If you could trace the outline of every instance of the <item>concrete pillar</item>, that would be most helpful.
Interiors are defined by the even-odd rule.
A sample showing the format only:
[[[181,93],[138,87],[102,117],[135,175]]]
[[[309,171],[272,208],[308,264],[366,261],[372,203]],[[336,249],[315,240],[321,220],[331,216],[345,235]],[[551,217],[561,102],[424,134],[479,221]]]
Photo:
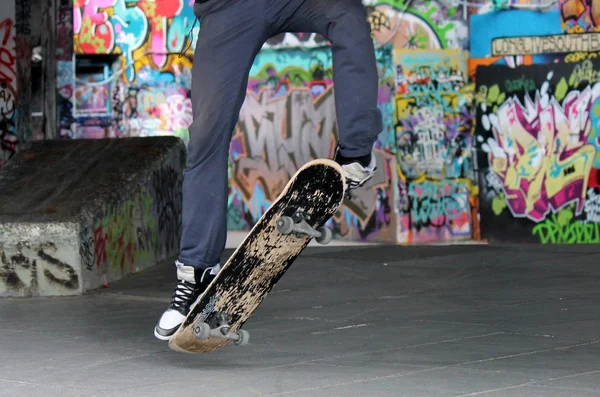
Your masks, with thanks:
[[[31,122],[32,117],[31,100],[32,87],[31,84],[31,71],[33,44],[32,41],[32,0],[10,0],[15,2],[15,23],[16,63],[17,93],[16,110],[15,114],[16,118],[16,129],[18,138],[23,142],[30,140],[32,135]]]
[[[57,97],[56,93],[57,83],[57,38],[58,28],[57,23],[59,7],[58,6],[58,0],[41,0],[41,24],[44,34],[41,35],[41,44],[43,61],[42,68],[42,88],[41,86],[43,104],[42,108],[43,112],[43,120],[42,131],[44,139],[53,139],[57,137],[57,110],[56,105]]]

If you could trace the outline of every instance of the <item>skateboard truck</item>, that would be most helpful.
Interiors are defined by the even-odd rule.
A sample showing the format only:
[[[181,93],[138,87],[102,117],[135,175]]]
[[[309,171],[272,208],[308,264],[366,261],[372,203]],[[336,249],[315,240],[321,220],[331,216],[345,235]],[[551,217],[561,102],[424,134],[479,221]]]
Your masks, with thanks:
[[[210,324],[203,322],[199,322],[194,325],[193,331],[196,338],[200,340],[205,340],[210,338],[210,337],[226,339],[233,341],[236,346],[244,346],[248,344],[250,335],[247,331],[243,330],[236,332],[232,332],[228,320],[227,315],[223,313],[218,313],[213,322],[215,325],[214,329]]]
[[[304,234],[315,238],[318,243],[324,245],[328,244],[332,239],[332,231],[326,227],[322,227],[315,229],[306,222],[310,220],[310,215],[301,212],[297,212],[292,216],[281,216],[277,222],[277,227],[279,232],[286,235],[293,233],[295,233],[297,237],[300,237]]]

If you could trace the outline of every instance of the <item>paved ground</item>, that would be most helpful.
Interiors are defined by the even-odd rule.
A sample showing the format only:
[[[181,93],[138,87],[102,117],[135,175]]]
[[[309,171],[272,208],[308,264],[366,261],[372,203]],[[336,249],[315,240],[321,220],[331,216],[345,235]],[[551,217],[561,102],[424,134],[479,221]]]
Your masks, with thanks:
[[[411,396],[559,397],[600,396],[600,270],[598,246],[572,247],[511,246],[493,247],[480,245],[440,247],[349,247],[309,248],[295,264],[246,327],[252,333],[253,343],[245,348],[230,348],[206,355],[184,355],[173,352],[152,336],[153,325],[170,297],[174,272],[168,263],[126,279],[106,290],[80,298],[0,300],[0,397],[12,396],[157,396],[161,397],[182,396]]]

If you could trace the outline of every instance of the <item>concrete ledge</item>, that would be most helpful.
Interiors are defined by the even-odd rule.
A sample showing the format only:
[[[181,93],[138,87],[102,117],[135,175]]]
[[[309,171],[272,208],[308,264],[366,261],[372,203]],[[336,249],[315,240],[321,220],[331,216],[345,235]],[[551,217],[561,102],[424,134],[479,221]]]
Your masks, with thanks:
[[[0,296],[9,297],[75,295],[97,288],[171,257],[175,257],[179,249],[181,209],[181,196],[182,170],[185,164],[185,147],[182,141],[173,137],[35,142],[22,150],[0,173]]]

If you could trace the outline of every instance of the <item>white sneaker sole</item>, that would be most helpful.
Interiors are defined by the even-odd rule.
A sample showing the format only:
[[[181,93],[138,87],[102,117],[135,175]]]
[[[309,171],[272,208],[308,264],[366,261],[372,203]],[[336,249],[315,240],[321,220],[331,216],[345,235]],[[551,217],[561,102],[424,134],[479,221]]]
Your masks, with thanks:
[[[171,339],[172,335],[170,336],[163,336],[157,333],[156,328],[154,330],[154,336],[158,339],[164,341],[169,341]]]

